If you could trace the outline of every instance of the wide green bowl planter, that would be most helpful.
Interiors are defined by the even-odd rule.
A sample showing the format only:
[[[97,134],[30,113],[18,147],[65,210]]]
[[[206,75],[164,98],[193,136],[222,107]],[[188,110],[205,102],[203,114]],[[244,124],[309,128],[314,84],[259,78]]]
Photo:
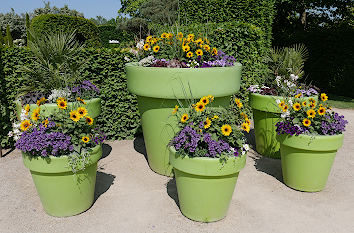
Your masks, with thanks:
[[[161,175],[172,176],[172,168],[169,163],[169,153],[167,145],[174,135],[177,127],[177,120],[170,116],[175,105],[179,105],[177,99],[186,105],[186,99],[191,98],[190,92],[195,100],[207,95],[213,95],[215,98],[213,102],[213,107],[228,107],[230,103],[230,97],[239,91],[242,65],[238,63],[231,67],[197,68],[173,68],[151,67],[144,67],[140,66],[135,63],[128,63],[126,66],[128,88],[130,92],[137,95],[138,104],[149,165],[152,170]]]
[[[280,144],[278,140],[277,141],[277,136],[275,124],[281,119],[281,110],[276,102],[277,99],[283,101],[285,98],[281,96],[277,96],[263,95],[255,93],[250,93],[249,98],[251,108],[253,112],[254,130],[256,146],[256,151],[260,154],[267,157],[278,159],[280,159]],[[312,97],[303,97],[296,100],[302,101],[307,100],[311,98],[318,100],[317,95]],[[295,100],[295,98],[287,98],[290,99]]]
[[[286,185],[297,190],[309,192],[315,192],[323,190],[325,188],[330,171],[337,151],[343,144],[343,134],[338,135],[328,136],[315,136],[301,135],[297,136],[281,135],[277,135],[280,142],[281,161],[282,167],[283,180]]]
[[[225,164],[222,164],[218,158],[195,157],[193,158],[185,157],[183,158],[177,154],[174,148],[170,146],[170,162],[173,167],[176,181],[180,209],[183,215],[192,220],[204,222],[210,222],[217,221],[224,218],[226,216],[233,194],[239,173],[244,168],[246,161],[246,155],[239,157],[229,158]]]
[[[85,106],[89,113],[90,117],[95,118],[99,116],[101,112],[101,99],[99,98],[92,98],[94,99],[85,100],[86,105]],[[43,116],[47,116],[53,113],[58,110],[58,107],[56,103],[52,103],[54,104],[44,104],[40,106],[41,110],[41,114],[43,114]],[[16,101],[16,108],[17,114],[21,113],[21,108],[23,108],[23,107],[20,102],[21,101]],[[68,105],[68,109],[77,107],[74,105],[79,105],[79,102],[69,102]],[[30,109],[31,111],[38,107],[36,104],[30,104]]]
[[[74,174],[68,164],[68,157],[64,156],[58,157],[50,156],[46,158],[40,157],[32,157],[25,153],[22,153],[23,161],[24,165],[29,169],[44,209],[49,215],[59,217],[73,216],[89,209],[93,203],[96,179],[97,163],[102,154],[102,149],[101,145],[97,145],[93,150],[89,158],[90,162],[85,169]]]

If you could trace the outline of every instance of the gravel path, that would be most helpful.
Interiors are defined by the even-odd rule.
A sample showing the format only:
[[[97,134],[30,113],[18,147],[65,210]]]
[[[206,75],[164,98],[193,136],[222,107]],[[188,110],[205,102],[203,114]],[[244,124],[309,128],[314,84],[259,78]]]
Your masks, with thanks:
[[[206,224],[190,221],[180,213],[177,203],[175,180],[155,174],[150,170],[143,155],[144,147],[142,139],[111,142],[104,146],[104,157],[99,162],[96,189],[96,201],[89,210],[77,216],[65,218],[56,218],[48,216],[43,210],[29,172],[24,166],[19,151],[13,151],[0,160],[0,232],[61,232],[65,233],[72,232],[169,232],[218,232],[297,233],[354,233],[354,110],[339,110],[349,122],[345,135],[343,147],[338,151],[326,188],[322,192],[314,193],[306,193],[293,190],[283,184],[282,180],[280,160],[275,160],[261,157],[254,152],[249,153],[245,169],[241,171],[227,217],[219,222]]]

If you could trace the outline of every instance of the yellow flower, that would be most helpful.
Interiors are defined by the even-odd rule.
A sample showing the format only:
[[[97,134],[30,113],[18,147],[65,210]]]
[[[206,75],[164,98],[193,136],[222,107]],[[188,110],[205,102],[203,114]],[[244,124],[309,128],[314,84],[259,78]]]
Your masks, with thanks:
[[[248,123],[246,122],[244,122],[244,124],[243,122],[241,126],[242,130],[243,130],[247,132],[248,134],[250,130],[250,127]]]
[[[203,46],[203,49],[208,52],[210,51],[210,46],[206,44]]]
[[[199,38],[193,42],[197,43],[203,43],[203,42],[202,38]]]
[[[210,44],[210,42],[206,37],[205,40],[206,44]]]
[[[216,56],[218,52],[216,48],[214,47],[211,52],[212,55]]]
[[[40,111],[40,108],[38,108],[40,107],[36,108],[33,112],[31,116],[32,120],[37,121],[39,119],[40,113],[39,115]]]
[[[205,96],[201,98],[200,101],[201,102],[205,105],[209,104],[209,98],[206,96]]]
[[[174,114],[178,111],[178,107],[180,106],[176,105],[175,106],[175,107],[172,112],[172,114]]]
[[[40,98],[42,99],[37,100],[36,104],[39,106],[43,104],[41,103],[45,103],[47,101],[45,97]]]
[[[195,109],[197,112],[201,112],[205,110],[205,104],[201,102],[198,102],[195,107]]]
[[[193,34],[188,34],[187,39],[187,40],[192,41],[194,39],[195,35]]]
[[[186,46],[182,46],[183,51],[186,52],[190,51],[190,46],[188,45],[184,45]]]
[[[200,49],[199,49],[195,51],[196,55],[198,56],[202,56],[203,55],[203,51]]]
[[[43,121],[42,124],[43,124],[46,129],[49,122],[49,120],[47,119]]]
[[[146,42],[149,43],[152,41],[152,36],[148,36],[146,39]]]
[[[282,107],[283,112],[287,112],[287,111],[289,107],[288,105],[284,105],[283,109]]]
[[[188,57],[186,58],[190,58],[193,57],[193,53],[190,51],[189,51],[186,56]]]
[[[293,108],[295,111],[299,111],[301,108],[301,104],[297,102],[293,104]]]
[[[71,111],[70,114],[70,119],[71,119],[75,122],[79,121],[80,119],[80,117],[77,111]]]
[[[302,104],[304,107],[307,106],[307,101],[303,101]]]
[[[189,117],[187,113],[183,114],[181,118],[181,122],[184,123],[189,119]]]
[[[173,36],[173,34],[172,33],[168,33],[166,37],[167,39],[171,39]]]
[[[318,114],[320,115],[324,115],[326,112],[326,108],[322,107],[321,106],[318,110]]]
[[[150,49],[150,45],[148,44],[144,44],[143,48],[146,52],[147,51]]]
[[[181,32],[179,32],[177,36],[178,39],[181,40],[182,40],[183,36],[183,33]]]
[[[77,100],[83,104],[86,105],[86,104],[85,100],[80,98],[81,97],[77,97]]]
[[[151,41],[151,45],[155,45],[153,44],[157,43],[158,39],[157,38],[153,38]]]
[[[309,126],[311,125],[311,121],[309,119],[305,118],[302,122],[304,126],[308,127]]]
[[[22,131],[24,131],[28,130],[28,128],[32,125],[29,120],[25,120],[21,122],[20,127]]]
[[[207,97],[211,103],[212,101],[213,103],[214,97],[215,96],[209,95],[208,95]]]
[[[211,120],[208,118],[206,118],[206,119],[203,124],[204,124],[204,128],[206,129],[210,127],[211,125]]]
[[[30,106],[31,105],[27,104],[24,109],[25,109],[26,113],[25,113],[27,116],[30,110]]]
[[[77,109],[77,113],[78,113],[80,118],[87,115],[88,112],[86,108],[82,107],[80,107]]]
[[[161,38],[167,38],[167,33],[162,33],[161,36]]]
[[[243,105],[240,99],[239,98],[235,98],[235,102],[238,107],[238,108],[242,108],[243,106]]]
[[[322,93],[321,96],[321,100],[325,102],[326,101],[328,100],[328,96],[324,93]]]
[[[311,98],[308,100],[312,103],[316,103],[316,100],[312,98]]]
[[[224,136],[229,136],[231,134],[232,130],[231,126],[227,124],[225,126],[224,124],[221,128],[221,131]]]
[[[302,93],[298,93],[300,94],[295,95],[295,98],[300,98],[302,95]]]
[[[90,139],[88,138],[90,137],[84,136],[83,135],[82,140],[84,143],[88,143]]]
[[[312,102],[308,105],[313,109],[316,107],[316,103]]]
[[[245,118],[245,122],[249,125],[251,124],[251,121],[247,118]]]
[[[86,122],[88,125],[92,125],[94,121],[93,118],[92,118],[88,116],[86,116]]]
[[[283,109],[285,105],[285,103],[286,102],[282,101],[278,104],[279,107]]]
[[[159,51],[160,47],[160,46],[157,45],[153,47],[153,50],[155,53]]]
[[[57,99],[57,104],[58,108],[62,109],[66,109],[67,107],[67,102],[65,98],[62,97]]]
[[[309,109],[307,112],[307,116],[310,118],[314,118],[316,114],[316,113],[313,109]]]
[[[215,119],[219,119],[219,116],[218,115],[214,115],[212,119],[215,120]]]

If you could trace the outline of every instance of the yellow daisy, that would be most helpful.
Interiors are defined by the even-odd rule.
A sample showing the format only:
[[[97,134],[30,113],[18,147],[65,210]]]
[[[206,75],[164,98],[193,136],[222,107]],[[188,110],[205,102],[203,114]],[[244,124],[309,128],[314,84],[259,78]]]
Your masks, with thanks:
[[[183,34],[184,33],[180,32],[177,34],[177,38],[180,40],[182,40],[183,36]]]
[[[324,93],[323,92],[320,96],[322,101],[324,101],[324,102],[328,100],[328,96]]]
[[[304,126],[309,127],[311,125],[311,121],[309,119],[305,118],[302,122]]]
[[[47,101],[45,97],[40,98],[42,99],[37,100],[36,104],[39,106],[46,102]]]
[[[187,113],[183,114],[181,118],[181,122],[184,123],[189,119],[189,117]]]
[[[282,107],[283,112],[287,112],[287,111],[289,107],[288,105],[284,105],[283,109]]]
[[[218,52],[216,48],[214,47],[211,52],[212,55],[216,56]]]
[[[282,101],[277,105],[281,108],[284,108],[285,104],[285,103],[286,102]]]
[[[322,107],[319,107],[318,112],[319,115],[324,115],[326,112],[326,108]]]
[[[293,104],[293,108],[295,111],[299,111],[301,108],[301,104],[297,102]]]
[[[182,46],[183,51],[186,52],[190,51],[190,46],[188,45],[184,45],[186,46]]]
[[[179,106],[177,105],[175,105],[175,107],[172,112],[172,114],[173,114],[177,113]]]
[[[33,112],[31,116],[32,120],[37,121],[39,119],[40,115],[39,112],[40,114],[40,108],[38,108],[40,107],[36,108]]]
[[[91,116],[86,116],[86,122],[88,125],[92,125],[94,121],[93,118],[89,117]]]
[[[32,125],[29,120],[25,120],[21,122],[20,127],[22,131],[24,131],[28,130],[31,125]]]
[[[70,119],[71,119],[75,122],[79,121],[80,119],[80,117],[77,111],[71,111],[70,114]]]
[[[143,48],[146,52],[147,51],[150,49],[150,45],[148,44],[144,44]]]
[[[205,105],[209,104],[209,98],[206,96],[205,96],[201,98],[200,101],[201,102]]]
[[[77,100],[83,104],[86,105],[86,104],[85,100],[80,98],[81,97],[77,97]]]
[[[250,130],[250,127],[248,123],[246,122],[244,122],[244,124],[243,122],[241,126],[242,130],[243,130],[247,132],[248,134]]]
[[[195,109],[197,112],[201,112],[205,110],[205,106],[204,103],[200,102],[198,102],[195,107]]]
[[[153,47],[153,50],[155,53],[159,51],[160,47],[160,46],[157,45]]]
[[[86,108],[82,107],[80,107],[77,109],[77,113],[78,113],[80,118],[87,115],[88,112]]]
[[[199,49],[195,51],[196,55],[198,56],[202,56],[203,55],[203,51],[200,49]]]
[[[57,104],[58,108],[62,109],[66,109],[67,107],[67,102],[65,98],[62,97],[57,99]]]
[[[300,94],[295,95],[295,98],[300,98],[302,95],[302,93],[298,93]]]
[[[83,135],[82,140],[84,143],[88,143],[90,141],[89,137],[85,136],[84,137]]]
[[[210,51],[210,46],[207,44],[206,43],[203,47],[204,50],[208,52]]]
[[[219,116],[218,115],[214,115],[212,119],[214,120],[219,119]]]
[[[206,118],[206,119],[203,124],[204,124],[204,128],[206,129],[210,127],[211,125],[211,120],[208,118]]]
[[[303,101],[302,104],[304,107],[307,106],[307,101]]]
[[[26,113],[25,113],[27,116],[30,110],[30,106],[31,105],[27,104],[24,109],[25,109],[25,110]]]
[[[309,109],[307,112],[307,116],[310,118],[314,118],[316,114],[316,113],[313,109]]]
[[[225,126],[224,124],[221,128],[221,131],[224,136],[229,136],[231,134],[232,130],[231,126],[227,124]]]
[[[149,43],[152,41],[152,36],[148,36],[147,38],[146,36],[146,42]]]
[[[243,105],[240,99],[239,98],[235,98],[235,102],[238,107],[238,108],[242,108],[243,106]]]
[[[245,118],[245,122],[249,125],[251,124],[251,121],[247,118]]]
[[[193,53],[190,51],[186,54],[187,58],[189,58],[193,57]]]

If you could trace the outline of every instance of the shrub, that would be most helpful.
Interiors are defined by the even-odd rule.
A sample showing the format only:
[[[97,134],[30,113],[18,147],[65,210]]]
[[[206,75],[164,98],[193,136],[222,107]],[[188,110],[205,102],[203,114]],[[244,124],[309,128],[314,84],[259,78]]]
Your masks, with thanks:
[[[98,28],[100,32],[100,36],[101,44],[102,46],[107,48],[112,47],[115,45],[109,44],[109,40],[117,40],[119,41],[119,45],[125,42],[126,42],[130,41],[134,39],[132,34],[124,30],[119,30],[113,25],[101,25],[103,26],[98,26]]]
[[[99,31],[96,25],[89,20],[84,18],[64,15],[48,14],[43,15],[39,15],[32,19],[31,24],[31,30],[41,35],[46,34],[53,34],[58,31],[62,31],[70,33],[75,29],[76,31],[76,38],[80,43],[84,43],[88,46],[92,46],[96,47],[100,45]]]

